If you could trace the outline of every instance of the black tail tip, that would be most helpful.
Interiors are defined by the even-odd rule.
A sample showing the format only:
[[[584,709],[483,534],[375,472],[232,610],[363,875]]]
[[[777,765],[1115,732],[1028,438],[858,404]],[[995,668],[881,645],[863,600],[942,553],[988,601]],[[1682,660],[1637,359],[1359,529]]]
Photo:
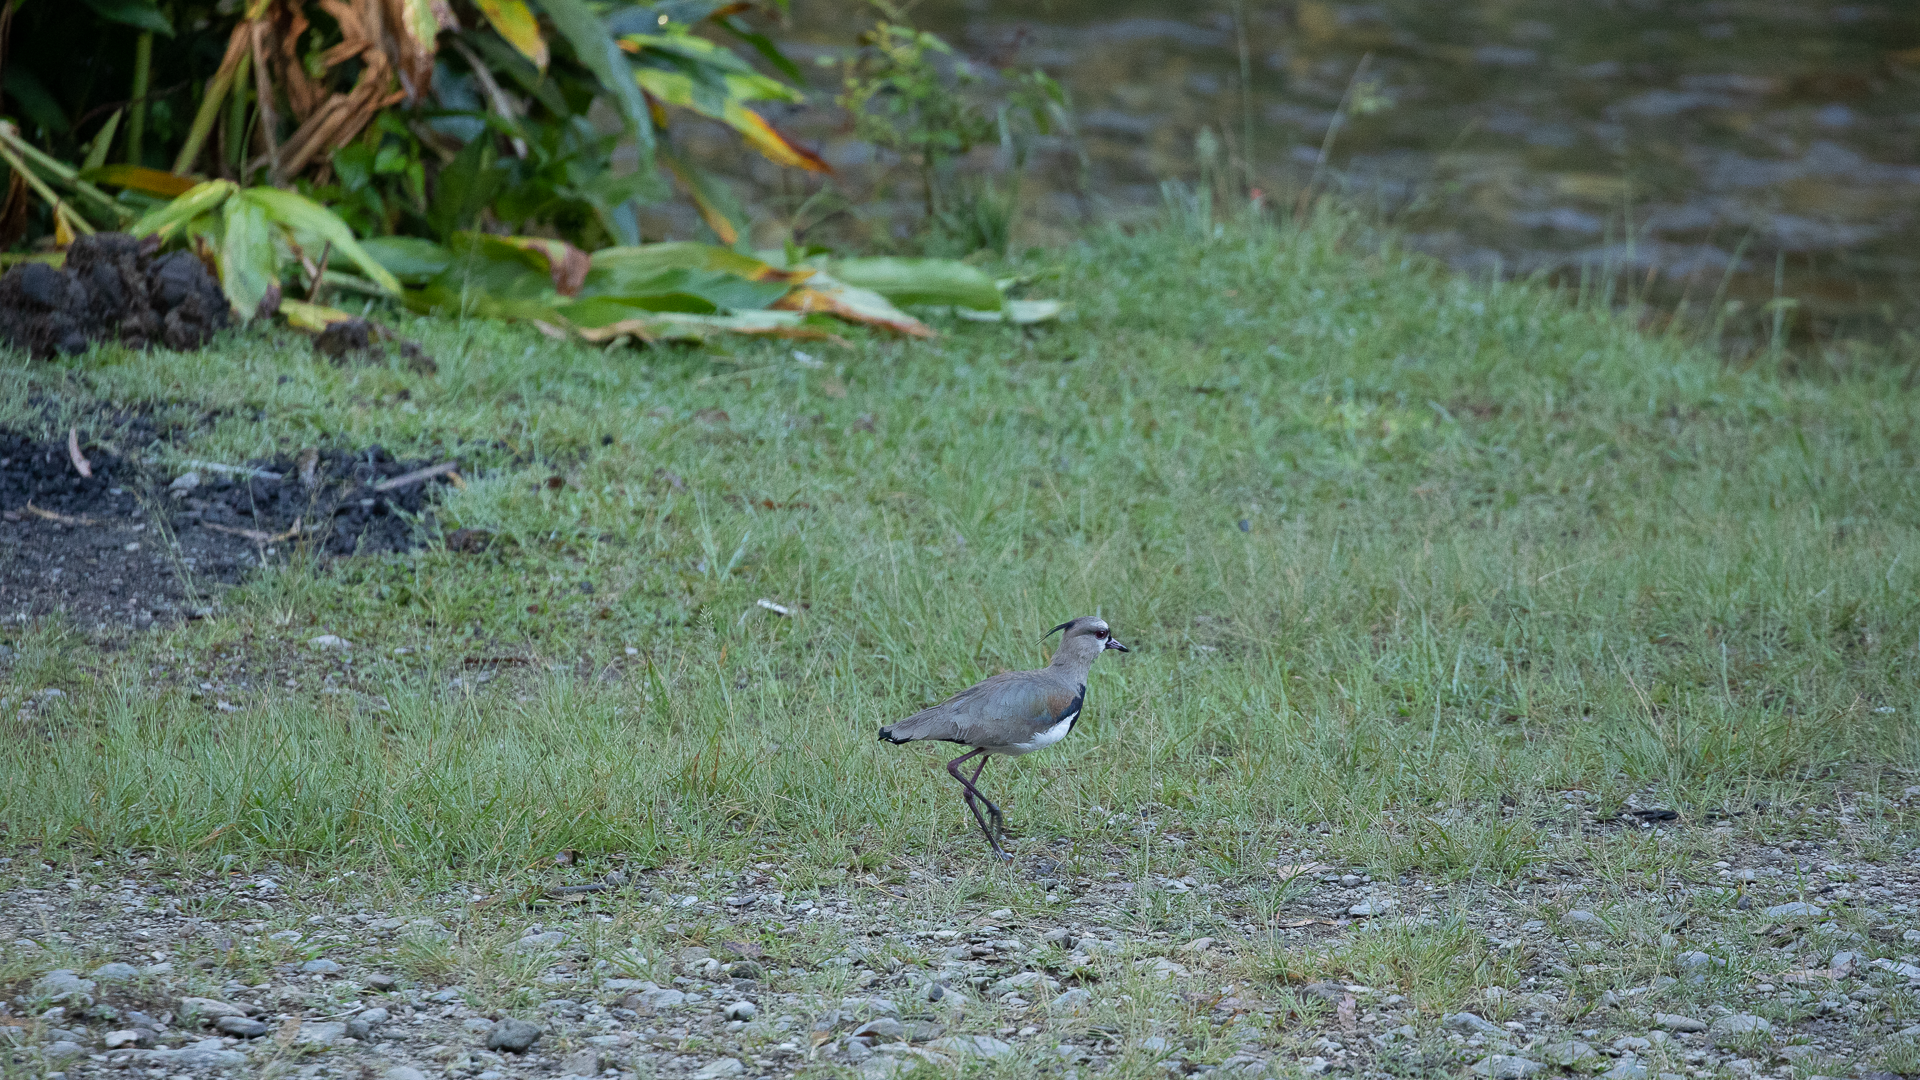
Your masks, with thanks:
[[[879,740],[890,742],[897,745],[902,744],[910,740],[902,738],[895,738],[890,727],[883,727],[878,732]]]

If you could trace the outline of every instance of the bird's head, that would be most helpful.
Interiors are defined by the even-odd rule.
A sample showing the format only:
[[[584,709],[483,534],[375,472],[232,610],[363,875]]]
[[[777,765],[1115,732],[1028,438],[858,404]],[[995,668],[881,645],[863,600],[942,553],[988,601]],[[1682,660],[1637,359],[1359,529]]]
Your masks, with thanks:
[[[1099,654],[1109,649],[1124,652],[1131,651],[1112,635],[1109,625],[1103,620],[1093,615],[1069,620],[1050,630],[1047,637],[1056,632],[1063,632],[1062,640],[1052,659],[1053,665],[1071,664],[1082,666],[1090,665]]]

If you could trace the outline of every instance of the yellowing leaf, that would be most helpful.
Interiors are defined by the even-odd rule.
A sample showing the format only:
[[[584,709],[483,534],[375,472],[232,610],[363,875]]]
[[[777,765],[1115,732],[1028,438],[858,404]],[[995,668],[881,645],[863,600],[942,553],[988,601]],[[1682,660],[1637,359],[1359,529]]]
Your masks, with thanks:
[[[481,12],[495,31],[515,49],[534,63],[543,72],[547,69],[550,57],[549,47],[541,33],[535,17],[523,0],[476,0]]]
[[[802,313],[820,313],[832,315],[850,322],[876,326],[911,336],[930,338],[936,336],[931,328],[896,308],[878,293],[845,285],[820,274],[810,284],[795,289],[773,305],[776,309]]]
[[[282,299],[278,312],[286,318],[289,325],[299,329],[317,333],[335,323],[350,321],[356,316],[336,308],[289,299]]]
[[[782,165],[830,175],[833,168],[814,152],[789,141],[757,113],[735,102],[729,102],[722,120],[742,134],[746,141],[768,159]]]
[[[113,164],[90,171],[84,178],[97,182],[172,198],[180,196],[193,189],[200,181],[192,177],[156,169],[125,164]]]

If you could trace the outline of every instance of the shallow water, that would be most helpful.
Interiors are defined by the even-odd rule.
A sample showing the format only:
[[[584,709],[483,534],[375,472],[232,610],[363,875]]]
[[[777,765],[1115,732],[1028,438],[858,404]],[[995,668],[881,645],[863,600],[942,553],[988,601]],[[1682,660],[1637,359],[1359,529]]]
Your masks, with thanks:
[[[1023,191],[1023,237],[1042,240],[1083,221],[1157,209],[1165,179],[1213,189],[1225,200],[1258,188],[1277,209],[1291,208],[1304,188],[1332,191],[1404,229],[1411,245],[1463,270],[1545,274],[1646,296],[1670,311],[1683,304],[1696,325],[1733,301],[1732,331],[1750,348],[1771,332],[1774,311],[1800,340],[1889,339],[1899,330],[1920,330],[1920,4],[1761,0],[1578,0],[1260,4],[1089,1],[929,0],[913,10],[914,22],[944,35],[979,69],[1039,65],[1060,79],[1073,96],[1084,160],[1063,142],[1037,157]],[[856,212],[906,232],[919,198],[900,170],[882,170],[829,106],[834,73],[816,67],[821,102],[780,116],[781,125],[823,148]],[[841,54],[873,16],[856,4],[801,2],[785,38],[802,61]],[[758,201],[793,208],[814,186],[763,170]],[[1217,146],[1209,168],[1201,145]]]

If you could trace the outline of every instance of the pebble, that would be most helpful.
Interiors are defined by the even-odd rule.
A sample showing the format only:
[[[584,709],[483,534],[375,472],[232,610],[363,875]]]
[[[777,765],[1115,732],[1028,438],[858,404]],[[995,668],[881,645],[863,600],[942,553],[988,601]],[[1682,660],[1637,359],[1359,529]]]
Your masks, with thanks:
[[[1623,1060],[1618,1062],[1610,1069],[1601,1075],[1601,1080],[1644,1080],[1647,1076],[1647,1069],[1633,1061]]]
[[[1348,910],[1349,915],[1359,917],[1370,917],[1383,914],[1393,907],[1393,900],[1384,898],[1366,900],[1351,906]]]
[[[1824,910],[1810,903],[1795,901],[1766,908],[1762,913],[1771,918],[1818,917],[1824,915]]]
[[[384,973],[376,973],[368,976],[366,983],[368,987],[377,991],[385,992],[393,990],[397,985],[397,981],[392,975]]]
[[[1724,959],[1712,956],[1704,952],[1696,951],[1681,952],[1676,957],[1676,962],[1680,969],[1687,971],[1699,971],[1711,967],[1725,967],[1727,963]]]
[[[528,935],[515,942],[515,950],[522,952],[531,952],[555,948],[567,941],[567,935],[559,931],[548,931],[540,933]]]
[[[724,1015],[727,1020],[736,1020],[743,1021],[752,1020],[757,1014],[758,1010],[756,1005],[750,1001],[743,1000],[734,1002],[726,1008]]]
[[[131,1064],[164,1067],[232,1067],[246,1064],[247,1058],[245,1053],[227,1048],[220,1038],[208,1038],[178,1049],[135,1050],[130,1052]]]
[[[561,1064],[560,1071],[563,1075],[589,1077],[597,1076],[601,1069],[601,1054],[597,1049],[584,1048],[568,1056]]]
[[[373,1026],[379,1025],[388,1021],[391,1017],[389,1010],[383,1007],[373,1007],[358,1014],[358,1018]]]
[[[1540,1054],[1548,1063],[1562,1067],[1570,1068],[1581,1062],[1594,1057],[1596,1053],[1590,1044],[1576,1040],[1554,1042],[1538,1049]]]
[[[244,1016],[245,1012],[241,1008],[217,999],[201,997],[184,997],[181,1002],[181,1008],[183,1012],[196,1014],[202,1018],[210,1020],[233,1016]]]
[[[493,1026],[491,1021],[481,1017],[473,1017],[463,1021],[462,1026],[465,1030],[476,1033],[488,1032]]]
[[[1463,1011],[1444,1017],[1443,1024],[1448,1028],[1469,1033],[1488,1035],[1505,1035],[1505,1030],[1498,1025],[1473,1013]]]
[[[341,973],[345,969],[342,965],[330,959],[319,958],[305,962],[299,967],[299,971],[306,974],[332,975]]]
[[[1092,999],[1090,991],[1083,988],[1074,988],[1066,991],[1055,997],[1051,1003],[1050,1008],[1053,1012],[1075,1013],[1090,1009]]]
[[[1596,924],[1600,921],[1596,915],[1589,911],[1578,909],[1567,911],[1564,921],[1575,924]]]
[[[998,1059],[1012,1056],[1014,1049],[1012,1045],[999,1039],[983,1035],[960,1035],[943,1037],[927,1043],[927,1048],[960,1056],[977,1056],[989,1059]]]
[[[1681,1033],[1700,1033],[1708,1030],[1708,1026],[1705,1022],[1683,1015],[1657,1012],[1652,1015],[1652,1022],[1654,1027]]]
[[[1170,1044],[1165,1038],[1158,1036],[1151,1036],[1140,1040],[1136,1044],[1137,1048],[1153,1054],[1164,1054],[1169,1050]]]
[[[1511,1055],[1493,1054],[1470,1067],[1472,1072],[1496,1080],[1521,1080],[1541,1071],[1544,1067],[1541,1063],[1527,1058]]]
[[[1756,1015],[1736,1013],[1716,1019],[1707,1029],[1709,1037],[1715,1046],[1724,1048],[1746,1040],[1749,1036],[1770,1034],[1772,1029],[1770,1022]]]
[[[265,1035],[269,1030],[266,1024],[248,1017],[237,1015],[225,1015],[216,1019],[213,1025],[215,1029],[225,1034],[241,1038],[255,1038]]]
[[[871,1038],[875,1040],[898,1040],[905,1036],[906,1030],[903,1022],[891,1017],[879,1017],[863,1023],[852,1032],[854,1038]]]
[[[1037,989],[1049,993],[1058,989],[1058,981],[1040,972],[1027,971],[1003,978],[992,984],[987,992],[989,997],[998,997],[1007,993]],[[1180,973],[1185,973],[1183,968]]]
[[[83,1008],[90,1007],[94,1001],[92,994],[97,986],[93,981],[79,977],[74,971],[67,969],[57,969],[47,973],[33,985],[32,996],[42,998],[54,1003]]]
[[[346,1022],[346,1033],[348,1037],[363,1042],[370,1041],[372,1036],[372,1026],[362,1017],[356,1016],[349,1018]]]
[[[129,1029],[110,1032],[106,1034],[103,1041],[106,1049],[110,1051],[137,1045],[141,1042],[141,1032]]]
[[[79,1043],[66,1040],[61,1040],[52,1043],[45,1048],[44,1053],[49,1062],[66,1060],[83,1057],[87,1054],[87,1050]]]
[[[296,1045],[315,1046],[327,1046],[337,1042],[347,1035],[347,1025],[343,1022],[326,1022],[320,1023],[308,1022],[301,1025],[294,1040]]]
[[[639,995],[642,1001],[649,1006],[656,1009],[667,1008],[684,1004],[687,1000],[687,996],[684,992],[670,988],[660,988],[643,992]]]
[[[411,1066],[397,1065],[386,1070],[381,1080],[427,1080],[426,1075],[419,1069]]]
[[[524,1053],[542,1036],[542,1029],[534,1024],[515,1018],[505,1018],[496,1023],[488,1030],[485,1045],[488,1050],[501,1050],[513,1053]]]
[[[323,650],[347,650],[351,648],[351,644],[345,639],[333,634],[323,634],[310,639],[308,643],[313,648]]]
[[[727,1057],[718,1059],[702,1067],[693,1074],[694,1080],[722,1080],[722,1078],[737,1076],[745,1072],[745,1065],[736,1058]]]
[[[125,982],[137,979],[140,975],[140,970],[132,965],[119,962],[113,962],[101,966],[89,974],[92,979],[105,982]]]

